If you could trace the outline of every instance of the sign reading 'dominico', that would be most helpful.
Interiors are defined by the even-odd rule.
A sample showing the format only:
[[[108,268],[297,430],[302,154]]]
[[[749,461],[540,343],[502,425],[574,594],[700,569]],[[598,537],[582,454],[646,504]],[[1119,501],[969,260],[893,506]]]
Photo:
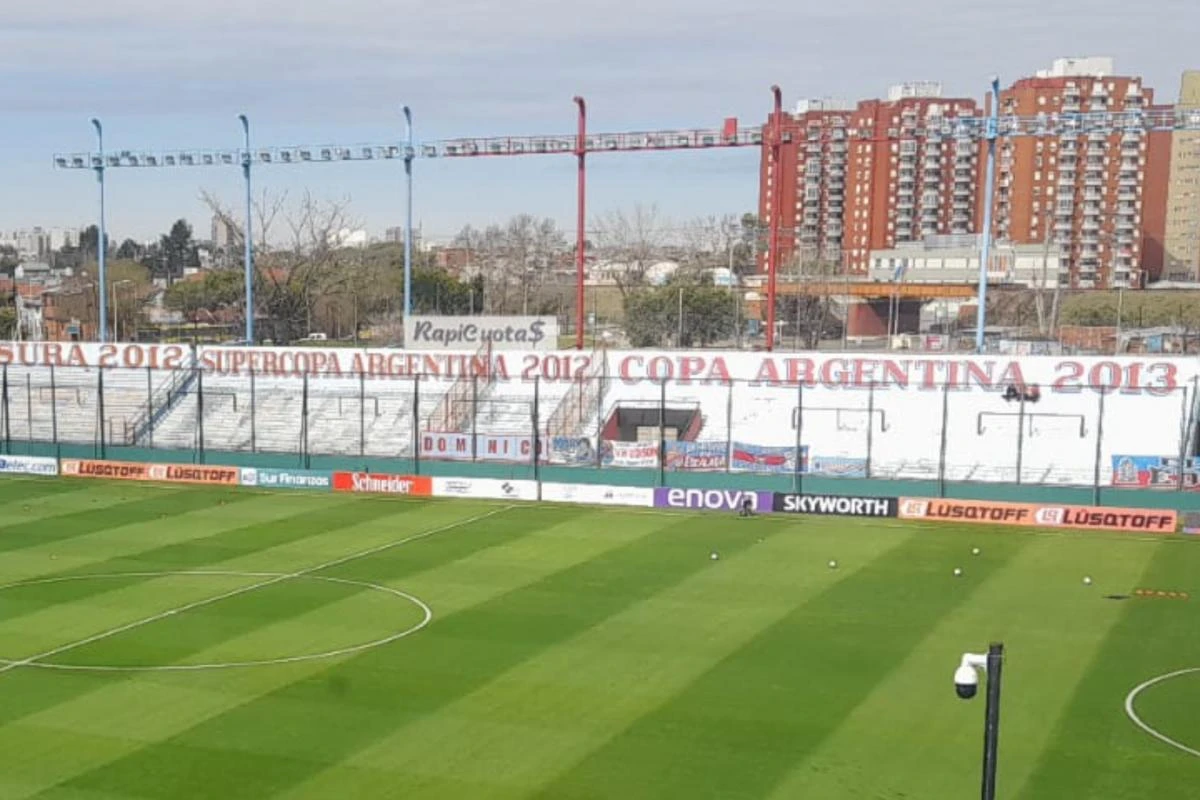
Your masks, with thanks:
[[[666,488],[655,488],[654,493],[654,506],[661,508],[669,508],[732,511],[740,509],[746,501],[750,502],[752,510],[759,512],[769,512],[773,510],[773,500],[771,492],[732,490]]]
[[[557,320],[552,317],[517,316],[415,316],[405,321],[405,346],[410,349],[455,350],[476,349],[489,342],[494,350],[556,350],[559,332]]]
[[[1050,527],[1169,534],[1175,532],[1178,518],[1177,511],[1163,510],[1015,503],[965,500],[900,498],[899,517],[908,519],[1020,526]]]
[[[68,477],[102,478],[107,479],[219,485],[239,485],[239,469],[231,467],[87,460],[64,459],[61,463],[61,474]]]
[[[811,495],[775,493],[773,500],[773,509],[777,512],[817,515],[863,517],[896,517],[898,512],[898,499],[890,497],[858,497],[827,495]]]

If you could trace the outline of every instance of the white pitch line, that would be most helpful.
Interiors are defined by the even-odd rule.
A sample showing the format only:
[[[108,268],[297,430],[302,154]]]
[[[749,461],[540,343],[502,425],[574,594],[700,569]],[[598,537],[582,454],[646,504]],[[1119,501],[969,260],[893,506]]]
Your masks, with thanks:
[[[1132,722],[1147,734],[1177,749],[1196,757],[1200,757],[1200,751],[1187,746],[1161,733],[1143,721],[1136,712],[1134,704],[1141,692],[1155,685],[1177,677],[1200,672],[1200,667],[1194,667],[1161,675],[1146,681],[1134,688],[1127,696],[1125,702],[1125,712]]]
[[[148,617],[130,622],[26,658],[9,662],[0,667],[0,674],[82,647],[172,616],[266,587],[287,580],[303,576],[385,551],[402,545],[474,523],[514,508],[509,505],[485,513],[413,535],[400,540],[380,545],[327,562],[290,573],[283,573],[271,578],[212,597],[192,602],[179,607],[168,609]]]

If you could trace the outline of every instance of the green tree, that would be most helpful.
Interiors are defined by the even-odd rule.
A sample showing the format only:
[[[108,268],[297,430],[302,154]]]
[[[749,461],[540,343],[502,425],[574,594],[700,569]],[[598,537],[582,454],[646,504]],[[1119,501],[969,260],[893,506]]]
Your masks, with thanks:
[[[444,270],[435,268],[414,268],[412,282],[412,294],[414,314],[462,315],[482,312],[484,299],[484,287],[482,275],[466,281],[454,277]]]
[[[658,288],[638,290],[627,294],[624,302],[626,335],[634,347],[662,346],[671,340],[681,347],[702,346],[733,337],[736,323],[735,296],[728,289],[720,288],[684,277]]]
[[[145,256],[145,247],[131,239],[126,238],[121,244],[116,251],[116,258],[123,260],[134,261],[139,261]]]
[[[0,307],[0,339],[9,340],[16,338],[17,312],[11,305]],[[11,303],[11,299],[7,302]]]
[[[185,219],[179,219],[172,226],[168,234],[162,236],[159,243],[160,261],[159,266],[168,281],[182,277],[185,268],[199,266],[199,259],[191,225]]]

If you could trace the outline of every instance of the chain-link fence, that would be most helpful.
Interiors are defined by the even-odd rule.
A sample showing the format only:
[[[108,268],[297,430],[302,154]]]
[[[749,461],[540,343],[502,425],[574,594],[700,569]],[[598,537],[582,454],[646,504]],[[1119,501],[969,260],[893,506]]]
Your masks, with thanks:
[[[1083,486],[1196,485],[1197,408],[1195,387],[1077,385],[1070,390],[960,383],[908,385],[884,382],[832,386],[816,383],[626,381],[610,378],[602,361],[587,373],[520,380],[490,376],[373,378],[368,376],[297,378],[261,374],[221,375],[194,368],[180,370],[4,366],[0,374],[0,445],[5,453],[30,452],[31,446],[84,446],[100,458],[127,448],[187,452],[195,461],[219,463],[221,453],[291,454],[301,461],[320,455],[423,461],[481,462],[667,471],[694,471]]]

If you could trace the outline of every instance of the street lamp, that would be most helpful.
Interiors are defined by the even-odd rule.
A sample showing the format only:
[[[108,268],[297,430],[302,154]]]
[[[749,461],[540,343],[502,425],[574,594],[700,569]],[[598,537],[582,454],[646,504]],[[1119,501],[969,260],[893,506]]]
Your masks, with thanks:
[[[410,107],[405,105],[402,109],[405,120],[405,138],[404,163],[406,178],[405,230],[404,235],[404,323],[407,327],[412,311],[411,281],[412,275],[412,248],[413,228],[412,221],[413,175],[412,169],[414,156],[412,116]]]
[[[986,654],[964,653],[954,676],[956,693],[960,699],[969,700],[977,694],[978,672],[983,671],[987,682],[981,800],[994,800],[996,782],[1002,666],[1003,662],[1003,643],[992,643]]]

